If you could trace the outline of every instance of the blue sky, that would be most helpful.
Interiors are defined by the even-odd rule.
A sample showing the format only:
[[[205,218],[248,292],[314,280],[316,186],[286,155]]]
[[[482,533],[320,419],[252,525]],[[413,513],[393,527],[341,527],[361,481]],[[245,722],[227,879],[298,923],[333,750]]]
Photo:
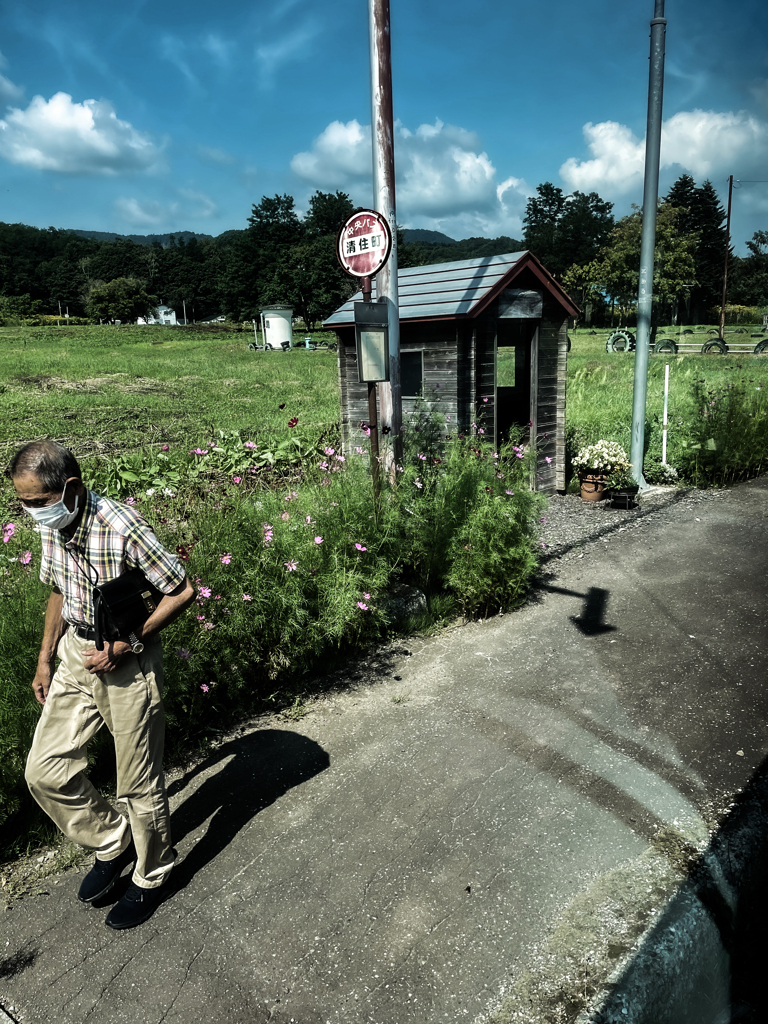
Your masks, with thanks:
[[[314,189],[347,191],[358,204],[371,205],[367,0],[276,0],[245,3],[240,0],[126,0],[120,8],[99,0],[5,0],[0,19],[0,221],[141,233],[186,229],[213,234],[245,224],[252,203],[277,192],[293,194],[301,211]],[[622,214],[641,201],[651,0],[517,3],[506,0],[391,0],[399,222],[443,231],[452,236],[520,234],[526,199],[541,181],[550,180],[567,190],[597,191]],[[727,178],[768,179],[768,6],[761,0],[727,4],[705,0],[667,0],[667,50],[661,192],[685,170],[700,183],[709,176],[724,198]],[[746,184],[734,194],[733,237],[738,252],[756,229],[768,229],[767,184]]]

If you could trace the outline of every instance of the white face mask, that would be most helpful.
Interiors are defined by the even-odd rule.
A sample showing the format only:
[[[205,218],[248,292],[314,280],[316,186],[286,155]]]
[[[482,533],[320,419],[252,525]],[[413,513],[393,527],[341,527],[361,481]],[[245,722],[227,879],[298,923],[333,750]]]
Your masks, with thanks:
[[[72,523],[78,514],[79,498],[76,496],[74,509],[70,511],[64,502],[66,484],[61,498],[57,503],[39,508],[32,508],[25,505],[22,506],[29,515],[40,525],[50,529],[62,530]]]

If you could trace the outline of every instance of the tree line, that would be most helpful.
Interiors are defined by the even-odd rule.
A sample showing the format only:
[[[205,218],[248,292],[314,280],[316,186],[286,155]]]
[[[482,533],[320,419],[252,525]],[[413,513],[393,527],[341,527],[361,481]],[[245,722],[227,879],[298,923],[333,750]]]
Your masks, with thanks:
[[[96,319],[130,320],[146,315],[161,302],[193,321],[223,315],[234,321],[257,319],[261,308],[272,303],[289,304],[311,329],[357,290],[357,283],[344,273],[336,261],[335,242],[339,226],[357,209],[347,194],[317,192],[310,198],[306,214],[300,218],[291,195],[266,196],[253,206],[244,229],[227,231],[216,238],[185,233],[142,245],[128,238],[93,238],[76,231],[0,223],[0,315],[67,312]],[[531,249],[583,308],[590,306],[595,323],[612,308],[627,316],[637,298],[641,214],[638,210],[616,222],[612,205],[594,192],[568,194],[546,181],[527,202],[522,241],[509,237],[407,242],[398,229],[398,258],[401,268]],[[709,180],[698,187],[690,175],[681,175],[659,206],[654,286],[658,315],[682,322],[705,322],[720,299],[725,244],[724,211]],[[742,259],[730,254],[729,301],[750,305],[768,305],[768,232],[758,230],[747,244],[751,255]]]
[[[642,212],[639,208],[617,221],[612,216],[612,205],[593,193],[567,195],[549,182],[537,187],[537,194],[527,202],[524,244],[536,254],[594,322],[604,321],[616,311],[624,320],[631,315],[638,297]],[[699,187],[691,176],[683,173],[658,204],[654,268],[654,319],[659,323],[693,324],[713,321],[721,301],[726,248],[725,211],[708,179]],[[745,258],[736,257],[731,246],[728,251],[728,303],[759,307],[768,305],[768,232],[758,230],[747,244],[750,255]]]

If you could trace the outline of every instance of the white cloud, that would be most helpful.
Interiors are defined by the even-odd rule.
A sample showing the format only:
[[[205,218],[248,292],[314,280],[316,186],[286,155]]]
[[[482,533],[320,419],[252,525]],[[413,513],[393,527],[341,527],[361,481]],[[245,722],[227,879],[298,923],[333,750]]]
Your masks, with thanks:
[[[235,162],[235,157],[231,154],[219,148],[200,145],[197,148],[197,153],[204,161],[216,164],[225,165],[229,165]]]
[[[737,113],[694,110],[678,112],[664,122],[662,130],[661,167],[679,166],[698,178],[704,178],[736,168],[763,165],[768,155],[768,124],[743,111]],[[592,155],[591,159],[581,161],[571,157],[560,167],[560,175],[571,189],[602,191],[610,195],[624,193],[635,189],[642,182],[645,156],[645,142],[624,125],[609,121],[597,124],[587,123],[583,129],[585,141]]]
[[[209,196],[195,190],[180,188],[176,193],[182,198],[163,203],[153,200],[140,200],[134,197],[119,197],[114,204],[117,213],[123,221],[136,226],[161,226],[171,230],[175,225],[193,220],[203,219],[216,216],[219,211],[215,203]]]
[[[0,156],[16,165],[68,174],[111,175],[147,169],[157,162],[159,152],[147,135],[136,130],[130,123],[118,119],[111,103],[105,100],[86,99],[83,103],[75,103],[70,95],[60,92],[47,101],[42,96],[35,96],[26,109],[12,108],[0,122]]]
[[[131,224],[141,226],[158,226],[167,222],[170,217],[174,216],[175,210],[154,201],[140,201],[134,198],[120,197],[114,204],[117,212],[121,218]]]
[[[410,227],[428,227],[448,233],[491,235],[520,232],[528,190],[522,178],[510,177],[500,183],[494,166],[475,133],[437,121],[433,124],[423,124],[413,133],[399,123],[396,127],[395,151],[398,221]],[[371,161],[371,129],[353,120],[346,123],[334,121],[315,139],[310,151],[296,154],[290,164],[293,172],[317,189],[347,189],[362,206],[370,204]]]
[[[6,77],[0,74],[0,105],[4,106],[19,102],[23,99],[24,91],[22,87],[16,85]]]
[[[256,57],[263,84],[271,84],[275,72],[283,65],[298,58],[306,53],[309,45],[318,34],[321,26],[310,20],[282,38],[277,38],[270,42],[259,46],[256,51]]]
[[[339,121],[332,121],[314,141],[310,152],[302,152],[295,155],[291,161],[291,169],[302,179],[319,188],[338,188],[371,178],[372,171],[371,138],[370,126],[361,126],[356,119],[345,124]]]
[[[179,189],[179,193],[186,202],[183,205],[182,213],[186,216],[197,218],[204,218],[215,216],[218,212],[218,208],[215,202],[209,197],[203,193],[188,189]]]
[[[233,47],[233,43],[224,39],[216,33],[208,33],[202,41],[202,46],[219,65],[223,67],[229,66],[231,59],[231,54]]]

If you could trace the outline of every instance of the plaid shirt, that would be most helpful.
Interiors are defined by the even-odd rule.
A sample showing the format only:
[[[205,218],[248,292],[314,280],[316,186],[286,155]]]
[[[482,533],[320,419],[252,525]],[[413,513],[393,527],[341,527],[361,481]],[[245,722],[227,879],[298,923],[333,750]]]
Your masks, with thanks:
[[[138,567],[162,593],[169,594],[185,580],[185,571],[178,559],[163,547],[151,528],[137,512],[127,506],[87,490],[84,513],[72,540],[67,540],[59,530],[41,527],[42,555],[40,578],[44,584],[57,587],[63,594],[62,616],[72,625],[94,626],[92,589],[94,585],[111,581],[128,569]]]

